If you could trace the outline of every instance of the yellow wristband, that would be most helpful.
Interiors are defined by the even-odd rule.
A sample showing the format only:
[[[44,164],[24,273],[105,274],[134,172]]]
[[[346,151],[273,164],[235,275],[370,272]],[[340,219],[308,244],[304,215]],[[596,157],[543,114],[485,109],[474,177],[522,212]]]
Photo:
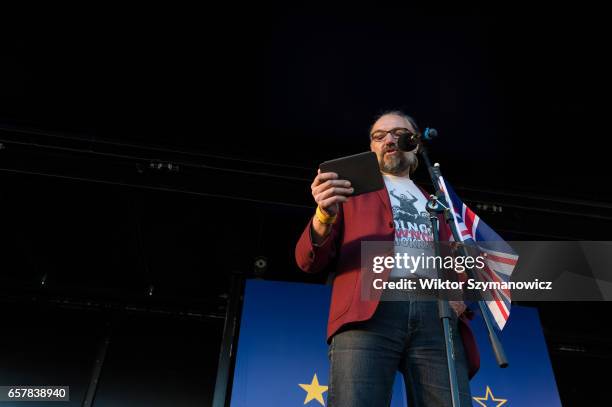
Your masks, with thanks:
[[[321,209],[318,205],[316,211],[316,216],[320,223],[325,224],[332,224],[336,221],[337,215],[331,216],[323,211]]]

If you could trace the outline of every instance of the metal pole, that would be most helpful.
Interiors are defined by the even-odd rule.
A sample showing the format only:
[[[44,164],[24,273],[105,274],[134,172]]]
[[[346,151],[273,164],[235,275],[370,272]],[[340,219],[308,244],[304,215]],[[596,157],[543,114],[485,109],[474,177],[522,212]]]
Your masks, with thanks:
[[[108,326],[108,330],[104,337],[100,343],[92,371],[91,377],[85,397],[82,404],[82,407],[92,407],[95,397],[102,369],[105,359],[111,336],[111,326],[109,322]]]
[[[244,276],[234,273],[231,278],[231,284],[229,296],[227,303],[226,313],[220,352],[213,402],[213,407],[226,407],[229,401],[228,392],[230,385],[230,377],[232,365],[233,348],[239,325],[239,317],[244,285]]]

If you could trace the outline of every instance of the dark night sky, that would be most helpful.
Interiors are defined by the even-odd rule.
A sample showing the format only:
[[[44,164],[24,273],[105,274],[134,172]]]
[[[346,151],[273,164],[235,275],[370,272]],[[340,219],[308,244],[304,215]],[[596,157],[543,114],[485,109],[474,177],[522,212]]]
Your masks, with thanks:
[[[607,184],[606,128],[597,123],[603,109],[605,27],[592,12],[581,14],[572,9],[504,12],[484,10],[448,10],[444,13],[412,9],[279,10],[265,9],[218,12],[176,9],[84,12],[78,16],[24,15],[15,19],[2,42],[3,62],[0,66],[0,124],[27,127],[85,138],[164,147],[291,166],[267,168],[274,174],[298,174],[305,182],[313,176],[320,161],[368,150],[367,130],[378,111],[402,107],[424,126],[436,127],[442,136],[431,145],[431,155],[454,186],[520,194],[519,206],[525,198],[544,196],[563,199],[589,199],[595,206],[584,210],[605,210],[612,196]],[[162,276],[178,258],[198,282],[201,266],[214,258],[223,268],[222,255],[239,230],[246,250],[241,260],[248,264],[256,253],[281,256],[279,275],[294,266],[290,251],[312,207],[307,183],[258,182],[260,178],[218,177],[187,170],[167,179],[171,187],[187,179],[205,193],[250,193],[260,200],[273,201],[279,197],[307,208],[291,210],[161,192],[146,192],[50,178],[4,174],[3,206],[16,213],[16,231],[25,235],[22,242],[39,239],[38,248],[13,250],[15,264],[30,264],[19,259],[33,249],[37,256],[62,251],[46,244],[59,232],[58,245],[80,247],[71,257],[37,260],[64,270],[63,260],[78,271],[80,257],[91,258],[90,249],[105,261],[126,264],[146,264],[133,249],[139,221],[144,241],[139,252],[151,252],[150,269]],[[596,229],[577,217],[573,226],[560,226],[572,220],[564,215],[542,218],[540,211],[526,217],[508,213],[504,224],[484,215],[496,228],[515,229],[529,225],[542,234],[594,238]],[[125,169],[112,160],[86,158],[71,176],[83,176],[93,165],[99,175],[116,172],[115,179],[125,179]],[[70,165],[70,155],[60,159],[43,151],[26,165],[62,170]],[[268,221],[269,214],[282,213],[289,218],[281,220],[283,230]],[[185,242],[156,237],[162,231]],[[542,201],[534,204],[544,209],[558,202]],[[417,180],[427,180],[423,167],[416,174]],[[198,247],[214,255],[204,261]],[[78,236],[90,234],[93,245]],[[92,227],[81,222],[89,216]],[[221,212],[232,217],[209,216]]]
[[[609,199],[611,193],[593,190],[593,178],[603,181],[606,174],[597,174],[593,164],[605,159],[601,129],[595,123],[603,85],[604,27],[592,14],[582,16],[569,10],[512,11],[452,10],[444,14],[421,10],[388,8],[373,10],[245,10],[241,13],[183,10],[130,11],[118,15],[91,12],[80,18],[28,19],[4,37],[0,118],[6,123],[19,123],[50,130],[73,131],[81,135],[196,150],[314,168],[323,160],[368,149],[366,131],[376,112],[398,106],[413,114],[422,125],[436,127],[444,138],[433,146],[433,159],[442,163],[447,174],[459,184],[568,197]]]

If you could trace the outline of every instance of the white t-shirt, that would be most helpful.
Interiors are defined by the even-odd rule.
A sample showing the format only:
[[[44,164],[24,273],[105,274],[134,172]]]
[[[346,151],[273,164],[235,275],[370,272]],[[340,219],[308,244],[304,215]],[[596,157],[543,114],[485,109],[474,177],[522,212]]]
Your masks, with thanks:
[[[426,207],[427,198],[417,185],[410,178],[383,174],[383,178],[388,192],[392,208],[395,227],[395,239],[396,253],[400,251],[409,255],[418,256],[423,254],[431,256],[432,246],[423,243],[433,241],[432,227]],[[418,272],[412,273],[405,269],[396,268],[390,273],[393,278],[422,276],[426,277],[428,273]]]

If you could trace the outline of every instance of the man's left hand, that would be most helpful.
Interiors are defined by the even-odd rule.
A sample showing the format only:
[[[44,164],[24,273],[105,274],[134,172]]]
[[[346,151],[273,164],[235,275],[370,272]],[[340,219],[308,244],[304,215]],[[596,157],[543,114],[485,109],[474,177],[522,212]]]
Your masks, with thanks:
[[[458,316],[460,316],[465,310],[467,308],[464,302],[462,301],[449,301],[450,306],[451,306]]]

